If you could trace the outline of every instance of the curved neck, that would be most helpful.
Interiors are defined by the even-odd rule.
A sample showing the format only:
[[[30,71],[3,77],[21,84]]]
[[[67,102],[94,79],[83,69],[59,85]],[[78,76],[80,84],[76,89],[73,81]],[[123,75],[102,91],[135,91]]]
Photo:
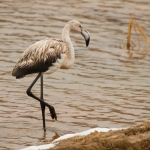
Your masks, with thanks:
[[[65,43],[66,41],[67,47],[68,45],[69,53],[68,58],[72,59],[74,62],[75,53],[74,55],[74,50],[70,37],[70,28],[71,28],[69,23],[67,23],[63,29],[62,32],[62,39]]]
[[[70,24],[67,23],[64,27],[62,31],[62,39],[63,41],[69,43],[67,42],[71,42],[70,35]]]

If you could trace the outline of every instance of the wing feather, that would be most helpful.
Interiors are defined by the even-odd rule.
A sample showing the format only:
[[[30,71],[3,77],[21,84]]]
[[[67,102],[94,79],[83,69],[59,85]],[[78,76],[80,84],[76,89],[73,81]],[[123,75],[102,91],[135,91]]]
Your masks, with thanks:
[[[35,43],[25,50],[21,58],[15,66],[12,72],[12,75],[17,77],[15,78],[21,78],[29,74],[40,72],[44,72],[50,69],[51,71],[52,72],[60,68],[66,56],[66,54],[68,49],[66,43],[65,43],[62,41],[55,39],[45,39],[47,40],[42,40],[38,42]]]

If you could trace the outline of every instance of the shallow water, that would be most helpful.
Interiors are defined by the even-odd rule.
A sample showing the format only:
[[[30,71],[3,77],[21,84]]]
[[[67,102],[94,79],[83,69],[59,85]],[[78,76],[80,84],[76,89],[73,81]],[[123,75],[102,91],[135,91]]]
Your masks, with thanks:
[[[122,0],[107,1],[101,0],[64,1],[59,1],[14,0],[0,1],[0,82],[0,149],[17,149],[26,147],[32,145],[38,145],[48,143],[52,140],[66,133],[70,133],[79,132],[90,128],[99,127],[126,127],[150,120],[150,54],[143,59],[129,59],[127,50],[118,47],[126,42],[127,31],[130,14],[133,14],[146,33],[150,38],[150,9],[148,0],[130,0],[126,1]],[[58,117],[58,122],[52,127],[54,123],[51,119],[48,109],[46,109],[46,119],[47,133],[43,133],[41,115],[40,104],[36,101],[26,95],[26,90],[36,76],[35,74],[26,77],[18,81],[11,75],[11,71],[25,49],[36,41],[51,37],[61,38],[61,32],[64,25],[71,19],[76,19],[80,21],[86,29],[90,32],[91,38],[90,46],[86,48],[83,38],[79,35],[75,35],[71,34],[76,54],[76,58],[74,66],[68,70],[59,70],[52,74],[48,72],[44,74],[44,97],[47,102],[55,107]],[[36,95],[39,95],[40,86],[39,82],[34,86],[33,90]]]

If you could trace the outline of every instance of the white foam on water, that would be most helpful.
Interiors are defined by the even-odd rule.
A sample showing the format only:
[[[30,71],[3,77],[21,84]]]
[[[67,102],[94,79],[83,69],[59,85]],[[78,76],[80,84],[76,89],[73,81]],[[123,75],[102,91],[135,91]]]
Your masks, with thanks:
[[[89,130],[77,133],[73,134],[66,134],[58,138],[53,141],[54,142],[66,139],[71,138],[75,136],[85,136],[91,133],[96,131],[99,132],[107,132],[111,130],[119,130],[119,128],[92,128],[94,129],[89,129]]]
[[[34,146],[31,146],[20,150],[47,150],[54,147],[56,145],[54,144],[45,144],[47,145]]]
[[[107,132],[111,130],[120,130],[124,128],[92,128],[94,129],[89,129],[89,130],[73,134],[66,134],[56,139],[50,144],[43,145],[37,146],[31,146],[20,150],[47,150],[51,148],[56,147],[54,146],[58,144],[58,141],[70,138],[77,136],[85,136],[91,133],[96,131],[99,132]]]

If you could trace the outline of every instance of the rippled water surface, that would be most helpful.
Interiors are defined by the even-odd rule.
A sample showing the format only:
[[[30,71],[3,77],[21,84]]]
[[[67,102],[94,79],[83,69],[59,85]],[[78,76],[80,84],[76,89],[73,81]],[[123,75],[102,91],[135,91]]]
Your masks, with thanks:
[[[118,47],[126,42],[127,31],[130,14],[133,14],[146,33],[150,38],[150,13],[149,0],[113,0],[115,1],[107,0],[80,0],[75,1],[71,0],[63,0],[51,1],[45,0],[41,1],[33,0],[7,0],[5,1],[0,1],[0,149],[18,149],[33,145],[38,145],[47,143],[61,135],[66,133],[79,132],[90,128],[99,127],[126,127],[146,121],[150,120],[150,54],[142,59],[133,58],[129,60],[127,50]],[[85,28],[90,32],[91,36],[90,46],[86,49],[84,39],[79,35],[75,35],[71,34],[76,54],[76,58],[74,66],[68,70],[59,70],[52,74],[48,72],[44,74],[44,97],[47,102],[55,107],[58,117],[58,122],[52,127],[54,123],[51,118],[48,109],[46,109],[46,120],[47,132],[43,134],[40,105],[40,103],[26,95],[26,90],[36,76],[35,74],[26,77],[18,81],[11,75],[11,71],[25,49],[36,41],[51,37],[61,38],[61,33],[62,29],[67,22],[72,19],[76,19],[80,21]],[[33,88],[33,92],[38,96],[40,91],[39,81]]]

